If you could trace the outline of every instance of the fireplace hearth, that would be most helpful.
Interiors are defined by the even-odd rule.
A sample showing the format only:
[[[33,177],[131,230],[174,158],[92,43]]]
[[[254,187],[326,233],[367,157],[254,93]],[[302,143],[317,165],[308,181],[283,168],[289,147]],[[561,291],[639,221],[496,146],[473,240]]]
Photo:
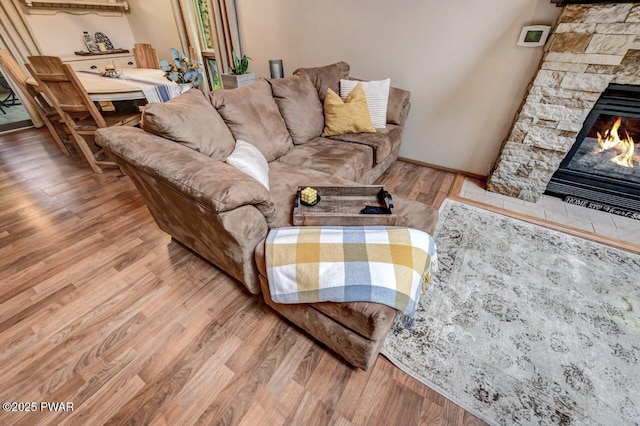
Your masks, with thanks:
[[[610,211],[627,216],[636,217],[640,210],[640,151],[636,144],[640,141],[640,86],[611,84],[602,94],[587,117],[572,147],[547,186],[546,193],[560,197],[569,202]]]

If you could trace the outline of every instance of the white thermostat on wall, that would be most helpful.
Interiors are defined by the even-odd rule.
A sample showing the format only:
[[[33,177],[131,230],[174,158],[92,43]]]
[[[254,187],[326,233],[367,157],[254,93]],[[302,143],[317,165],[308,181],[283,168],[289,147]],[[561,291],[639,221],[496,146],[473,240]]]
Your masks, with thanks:
[[[551,27],[546,25],[534,25],[532,26],[527,26],[523,27],[522,31],[519,38],[518,43],[519,46],[531,47],[535,47],[544,46],[547,40]]]

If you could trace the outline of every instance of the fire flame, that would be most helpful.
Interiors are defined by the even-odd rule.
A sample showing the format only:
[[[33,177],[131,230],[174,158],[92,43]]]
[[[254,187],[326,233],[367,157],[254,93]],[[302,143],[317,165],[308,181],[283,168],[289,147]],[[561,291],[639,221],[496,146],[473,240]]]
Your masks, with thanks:
[[[633,167],[635,146],[633,140],[626,130],[624,130],[626,137],[625,139],[621,139],[618,131],[621,125],[622,119],[618,117],[611,129],[605,131],[604,136],[597,132],[599,147],[595,151],[596,153],[611,149],[613,149],[616,154],[611,160],[615,163],[624,167]]]

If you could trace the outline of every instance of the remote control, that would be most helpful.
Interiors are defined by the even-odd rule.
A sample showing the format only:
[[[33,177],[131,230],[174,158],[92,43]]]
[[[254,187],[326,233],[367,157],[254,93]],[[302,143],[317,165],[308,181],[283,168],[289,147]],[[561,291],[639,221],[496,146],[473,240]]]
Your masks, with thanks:
[[[390,209],[383,207],[375,206],[371,206],[367,205],[359,212],[362,214],[391,214],[391,213]]]

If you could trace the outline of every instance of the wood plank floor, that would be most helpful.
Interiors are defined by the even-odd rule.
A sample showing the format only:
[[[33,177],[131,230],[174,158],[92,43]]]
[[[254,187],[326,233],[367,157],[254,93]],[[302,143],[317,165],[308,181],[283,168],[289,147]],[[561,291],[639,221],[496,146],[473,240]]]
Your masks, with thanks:
[[[101,175],[92,174],[87,165],[62,157],[45,130],[29,130],[0,134],[0,401],[37,402],[36,412],[0,412],[0,424],[59,424],[63,425],[120,424],[184,425],[193,424],[302,424],[475,425],[484,423],[393,366],[382,356],[368,373],[354,369],[274,313],[259,297],[249,295],[238,283],[159,231],[129,178],[114,170]],[[436,205],[442,202],[454,181],[454,175],[398,161],[381,179],[393,193]],[[73,412],[40,409],[40,402],[73,402]]]

